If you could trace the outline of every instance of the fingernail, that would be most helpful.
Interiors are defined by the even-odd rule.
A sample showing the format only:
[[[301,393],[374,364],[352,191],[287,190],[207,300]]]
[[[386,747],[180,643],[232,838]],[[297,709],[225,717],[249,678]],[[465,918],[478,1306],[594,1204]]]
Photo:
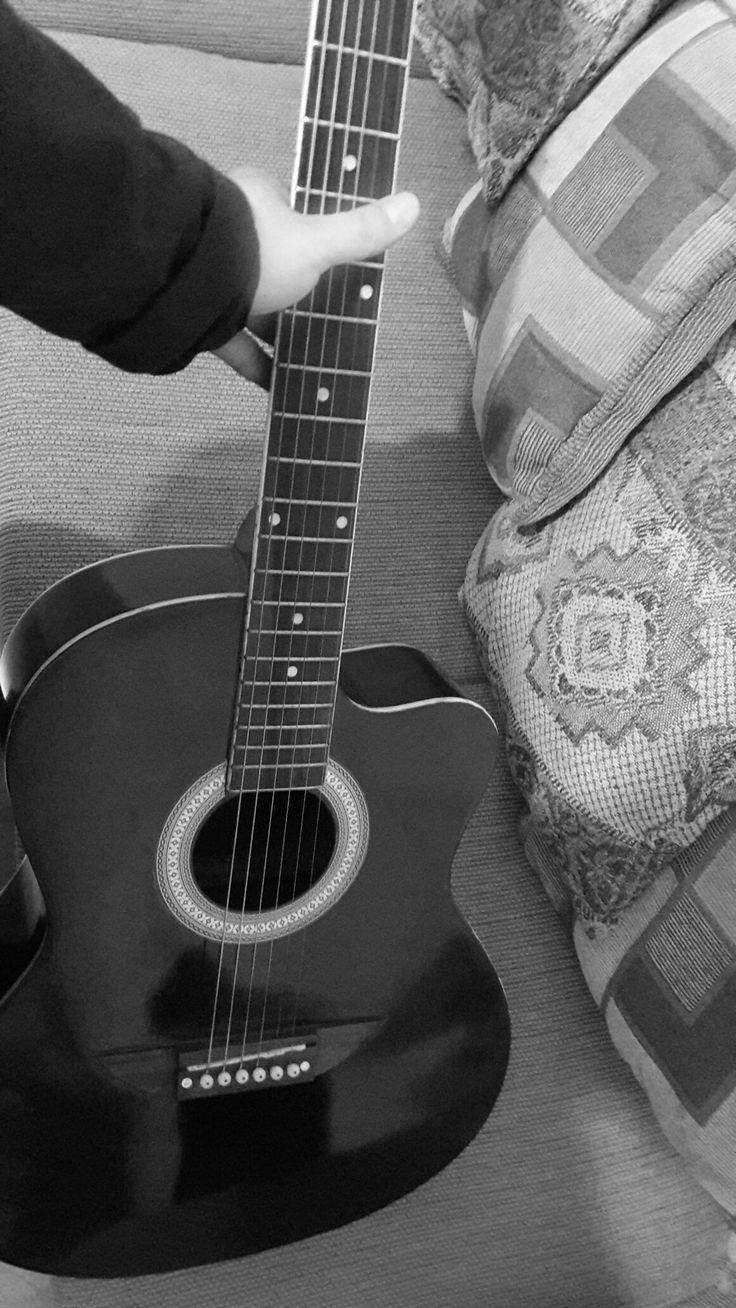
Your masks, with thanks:
[[[419,202],[416,196],[410,192],[401,192],[385,198],[382,205],[393,225],[407,231],[417,219],[420,209]]]

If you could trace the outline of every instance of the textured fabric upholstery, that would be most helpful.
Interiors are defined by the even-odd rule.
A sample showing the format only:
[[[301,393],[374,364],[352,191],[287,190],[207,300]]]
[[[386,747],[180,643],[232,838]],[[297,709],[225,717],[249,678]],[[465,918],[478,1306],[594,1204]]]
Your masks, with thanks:
[[[518,804],[506,768],[501,766],[462,843],[456,866],[456,894],[505,981],[513,1020],[513,1059],[498,1106],[478,1139],[452,1166],[416,1193],[355,1226],[245,1261],[142,1281],[73,1283],[0,1268],[0,1305],[24,1308],[288,1308],[652,1308],[724,1308],[730,1300],[715,1291],[727,1263],[727,1227],[718,1209],[691,1180],[657,1128],[644,1097],[613,1050],[581,976],[570,941],[523,860],[516,834]],[[0,586],[3,633],[39,589],[67,571],[110,552],[187,540],[221,541],[230,538],[255,494],[266,400],[212,359],[201,358],[182,374],[162,380],[128,376],[4,314],[0,318]],[[414,79],[410,90],[400,178],[418,189],[425,207],[417,232],[392,253],[387,271],[348,632],[349,644],[405,639],[431,654],[470,695],[485,700],[485,686],[456,599],[468,554],[498,500],[479,454],[470,403],[472,365],[441,253],[441,224],[473,177],[463,117],[430,82]],[[176,134],[222,167],[247,159],[289,177],[301,83],[299,68],[248,64],[186,50],[87,36],[64,36],[63,41],[153,126]]]
[[[309,0],[248,0],[247,4],[239,5],[231,0],[144,0],[83,0],[15,0],[14,7],[23,15],[40,26],[146,42],[165,42],[220,54],[235,59],[302,66],[311,6]],[[415,75],[430,77],[426,62],[418,48],[414,52],[413,71]]]

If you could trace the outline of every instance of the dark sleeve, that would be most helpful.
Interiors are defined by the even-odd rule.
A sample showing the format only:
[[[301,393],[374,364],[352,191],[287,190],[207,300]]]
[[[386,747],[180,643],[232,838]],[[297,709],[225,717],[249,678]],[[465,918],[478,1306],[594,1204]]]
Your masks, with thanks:
[[[250,207],[237,186],[178,141],[143,128],[136,115],[55,42],[18,17],[5,0],[0,0],[0,303],[51,332],[75,340],[119,368],[135,372],[168,373],[184,368],[198,352],[222,345],[244,326],[258,279],[258,248]]]

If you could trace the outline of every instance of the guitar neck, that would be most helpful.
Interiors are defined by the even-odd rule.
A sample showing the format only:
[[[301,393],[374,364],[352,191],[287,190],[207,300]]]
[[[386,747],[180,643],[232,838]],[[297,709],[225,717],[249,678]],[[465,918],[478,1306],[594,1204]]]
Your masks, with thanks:
[[[330,270],[307,298],[281,315],[274,358],[272,389],[252,561],[245,638],[227,782],[232,792],[263,787],[301,788],[319,785],[327,765],[344,629],[382,285],[383,261],[381,256]],[[414,4],[408,0],[317,0],[313,7],[292,197],[295,210],[311,214],[339,212],[394,190],[409,61]]]

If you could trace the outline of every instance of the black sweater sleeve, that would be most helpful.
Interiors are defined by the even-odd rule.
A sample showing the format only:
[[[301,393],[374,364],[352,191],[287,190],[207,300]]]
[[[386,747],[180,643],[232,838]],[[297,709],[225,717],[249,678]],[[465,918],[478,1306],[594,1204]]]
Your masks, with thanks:
[[[18,17],[5,0],[0,0],[0,303],[51,332],[75,340],[120,369],[157,374],[178,371],[199,352],[221,346],[245,325],[258,277],[258,248],[250,207],[237,186],[178,141],[145,129],[131,109],[121,103],[80,63],[55,42]]]

